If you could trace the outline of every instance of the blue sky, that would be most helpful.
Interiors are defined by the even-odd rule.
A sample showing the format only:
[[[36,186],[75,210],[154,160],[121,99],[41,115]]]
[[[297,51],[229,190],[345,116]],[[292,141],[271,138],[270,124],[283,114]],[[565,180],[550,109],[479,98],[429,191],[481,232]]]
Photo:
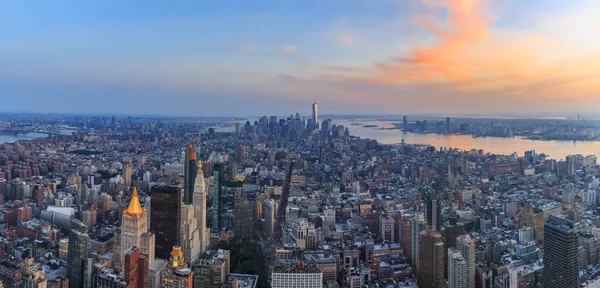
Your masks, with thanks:
[[[347,114],[364,113],[467,113],[475,109],[484,113],[515,112],[523,108],[506,104],[507,98],[534,107],[541,112],[582,111],[597,103],[595,86],[590,84],[597,72],[581,68],[580,63],[594,63],[599,42],[590,40],[597,22],[594,16],[600,6],[591,1],[541,1],[416,0],[178,1],[5,1],[0,7],[0,112],[51,112],[188,115],[193,116],[285,114],[296,112],[308,113],[313,98],[317,96],[323,113]],[[520,66],[516,75],[502,64],[532,57],[536,59],[529,64]],[[560,68],[558,62],[575,72],[550,78],[545,75]],[[490,47],[505,47],[508,55],[500,55]],[[546,49],[548,43],[560,43],[560,49]],[[547,89],[548,82],[561,89]],[[541,48],[545,55],[537,60]],[[573,42],[576,49],[567,49]]]

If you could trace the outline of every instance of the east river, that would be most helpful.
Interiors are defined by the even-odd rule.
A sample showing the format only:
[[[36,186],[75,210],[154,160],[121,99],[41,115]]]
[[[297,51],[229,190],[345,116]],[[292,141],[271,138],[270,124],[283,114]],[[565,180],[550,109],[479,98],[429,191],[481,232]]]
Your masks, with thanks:
[[[426,144],[434,146],[439,149],[440,147],[457,148],[462,150],[483,149],[485,153],[502,154],[508,155],[517,152],[521,157],[527,150],[535,150],[538,154],[543,153],[549,155],[549,158],[560,160],[571,154],[594,155],[598,156],[600,152],[600,141],[540,141],[524,139],[518,137],[510,138],[488,137],[473,138],[471,135],[449,135],[405,133],[400,130],[386,128],[394,128],[391,122],[362,120],[351,121],[347,120],[334,120],[333,123],[338,125],[341,124],[349,128],[351,135],[357,136],[363,138],[369,138],[374,139],[383,144],[397,144],[402,142],[403,139],[406,144]],[[363,127],[363,125],[378,125],[376,128],[370,127]],[[350,125],[353,123],[362,125]]]
[[[39,138],[48,137],[48,135],[47,134],[39,133],[25,133],[27,134],[11,135],[4,135],[0,134],[0,145],[9,142],[13,142],[21,140],[31,140]],[[76,130],[72,130],[66,129],[64,130],[59,130],[58,132],[63,135],[72,135],[70,134]]]
[[[48,135],[40,133],[26,133],[28,134],[12,135],[1,135],[0,133],[0,144],[6,143],[9,142],[13,142],[21,140],[30,140],[38,138],[47,137]]]

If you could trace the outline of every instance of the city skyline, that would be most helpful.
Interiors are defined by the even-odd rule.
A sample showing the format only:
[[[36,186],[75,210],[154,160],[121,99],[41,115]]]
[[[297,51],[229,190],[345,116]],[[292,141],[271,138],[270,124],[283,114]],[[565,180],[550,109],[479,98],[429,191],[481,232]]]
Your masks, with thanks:
[[[483,115],[511,113],[566,114],[594,112],[593,107],[598,104],[595,64],[599,62],[598,41],[586,32],[599,23],[595,16],[600,8],[595,1],[393,1],[324,1],[247,2],[231,1],[227,3],[182,1],[177,3],[145,2],[143,6],[110,1],[88,4],[67,1],[61,5],[51,1],[37,4],[15,3],[5,4],[0,14],[0,32],[4,36],[0,51],[0,90],[5,98],[1,112],[105,113],[178,116],[263,115],[265,103],[273,110],[290,111],[299,106],[307,109],[315,96],[330,114],[468,114],[476,111]],[[222,103],[239,103],[244,105],[226,105]]]

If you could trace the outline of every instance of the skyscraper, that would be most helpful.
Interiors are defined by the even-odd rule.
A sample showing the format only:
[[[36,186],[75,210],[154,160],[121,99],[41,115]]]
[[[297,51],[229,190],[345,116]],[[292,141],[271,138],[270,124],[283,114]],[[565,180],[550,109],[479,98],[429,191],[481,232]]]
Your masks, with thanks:
[[[318,118],[318,105],[316,102],[316,97],[315,100],[312,106],[312,129],[318,129],[319,125]]]
[[[178,238],[180,234],[179,230],[180,228],[179,221],[181,212],[182,200],[182,188],[179,186],[153,186],[150,193],[151,199],[151,223],[150,227],[151,232],[155,234],[155,257],[165,259],[169,258],[173,247],[179,245],[180,241]]]
[[[579,287],[578,245],[578,236],[575,230],[575,223],[571,221],[554,216],[550,216],[544,227],[544,253],[543,260],[544,266],[542,286],[547,288],[568,287]]]
[[[253,236],[253,216],[254,208],[253,201],[250,201],[247,197],[246,191],[243,188],[235,191],[234,207],[234,233],[235,237],[249,238],[250,240]]]
[[[181,208],[180,228],[179,230],[181,234],[179,236],[181,247],[184,253],[184,257],[191,265],[197,258],[201,248],[200,234],[197,228],[198,223],[195,217],[195,210],[193,205],[184,204]]]
[[[236,147],[235,154],[235,161],[239,163],[245,161],[246,157],[246,147],[243,145],[239,145]]]
[[[403,116],[403,132],[408,132],[408,121],[407,116]]]
[[[194,185],[196,176],[198,172],[197,170],[196,157],[196,152],[195,148],[194,139],[192,138],[191,142],[185,152],[184,177],[184,183],[183,192],[184,194],[183,199],[183,203],[188,204],[192,204],[193,202]]]
[[[446,120],[446,133],[448,134],[452,133],[451,132],[450,117],[447,117]]]
[[[441,220],[441,205],[439,202],[437,193],[426,193],[424,196],[424,200],[426,205],[425,210],[426,221],[437,230],[440,228]]]
[[[204,175],[201,171],[203,170],[202,163],[198,161],[198,171],[200,171],[197,176],[195,180],[194,198],[193,204],[195,212],[195,217],[197,222],[197,226],[200,236],[200,251],[201,253],[205,252],[208,245],[210,241],[210,231],[207,227],[207,191],[204,178]]]
[[[128,162],[123,165],[123,177],[125,186],[129,187],[132,183],[131,177],[132,175],[132,164],[129,162]]]
[[[448,288],[468,288],[467,273],[467,263],[460,252],[455,247],[450,247],[448,250],[448,257],[447,261],[448,265]]]
[[[460,252],[464,259],[467,263],[467,282],[469,288],[475,288],[475,245],[476,247],[474,240],[468,235],[462,235],[456,238],[456,249]]]
[[[264,202],[264,206],[265,228],[265,232],[267,236],[267,237],[272,238],[274,234],[275,224],[275,201],[272,199],[265,199]]]
[[[144,242],[144,234],[148,232],[146,210],[141,207],[136,188],[134,186],[132,198],[128,207],[128,208],[123,211],[120,238],[120,253],[116,267],[121,268],[124,263],[125,255],[134,247],[147,251],[150,247],[143,247]]]
[[[71,219],[70,223],[68,257],[67,274],[69,278],[69,288],[77,288],[84,287],[87,282],[91,282],[91,279],[86,279],[84,271],[88,261],[89,253],[89,237],[87,233],[87,228],[80,220]]]
[[[411,257],[412,261],[412,265],[416,272],[418,272],[419,266],[419,244],[420,232],[425,229],[427,225],[425,219],[424,213],[420,212],[415,214],[415,216],[412,220],[411,224],[412,228],[412,233],[411,250],[412,254]]]
[[[211,224],[210,228],[212,232],[217,232],[221,230],[221,217],[222,219],[221,210],[221,200],[222,186],[221,181],[223,181],[223,165],[219,163],[214,164],[211,194],[211,201],[212,205],[211,214]]]
[[[434,288],[441,287],[445,284],[444,269],[444,258],[445,256],[444,245],[441,234],[435,230],[435,228],[430,226],[427,230],[421,231],[419,235],[419,267],[417,277],[419,287],[424,288]]]

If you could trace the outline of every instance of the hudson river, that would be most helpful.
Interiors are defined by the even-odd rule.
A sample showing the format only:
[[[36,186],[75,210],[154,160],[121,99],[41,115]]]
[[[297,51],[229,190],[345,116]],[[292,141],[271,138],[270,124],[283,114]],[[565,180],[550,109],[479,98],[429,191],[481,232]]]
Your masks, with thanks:
[[[600,141],[580,141],[576,142],[572,141],[537,141],[518,138],[500,138],[496,137],[474,138],[470,135],[451,135],[405,133],[400,130],[383,130],[379,128],[394,128],[391,122],[380,121],[358,120],[354,121],[354,123],[363,125],[351,125],[353,122],[349,120],[334,120],[333,123],[338,125],[342,124],[350,130],[351,135],[357,136],[363,138],[369,138],[374,139],[383,144],[395,144],[400,143],[404,139],[405,143],[410,144],[428,144],[434,146],[438,149],[441,147],[456,148],[463,150],[479,149],[483,149],[485,153],[502,154],[508,155],[517,152],[519,156],[523,156],[524,152],[530,150],[535,150],[538,154],[543,153],[547,154],[550,158],[560,160],[571,154],[594,155],[598,156],[600,152]],[[362,127],[364,125],[377,125],[377,128]]]

